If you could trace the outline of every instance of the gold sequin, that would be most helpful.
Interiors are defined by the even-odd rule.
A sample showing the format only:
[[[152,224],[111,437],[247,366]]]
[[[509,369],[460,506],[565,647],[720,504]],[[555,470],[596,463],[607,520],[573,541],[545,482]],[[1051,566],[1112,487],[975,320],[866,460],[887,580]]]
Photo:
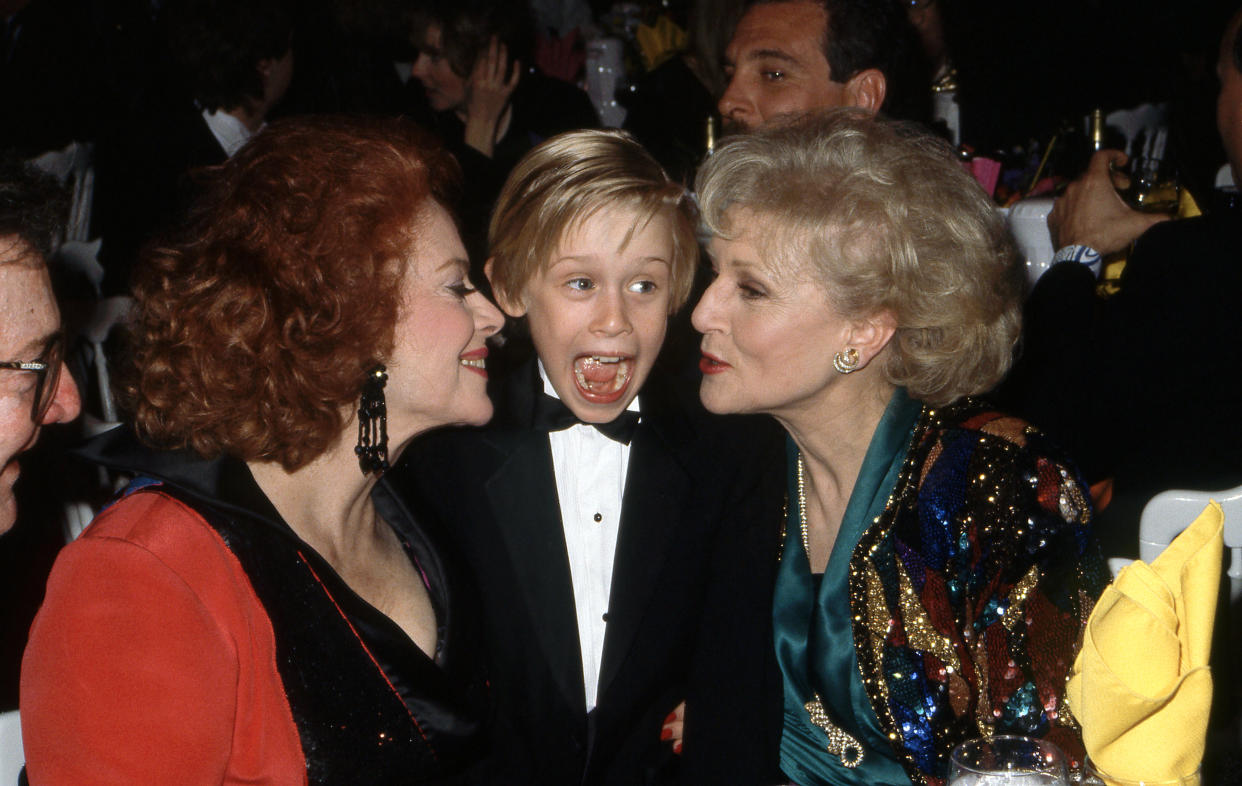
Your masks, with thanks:
[[[1033,565],[1023,577],[1014,585],[1007,600],[1007,608],[1001,620],[1002,625],[1012,633],[1020,619],[1028,597],[1037,585],[1041,577],[1041,573],[1037,566]]]

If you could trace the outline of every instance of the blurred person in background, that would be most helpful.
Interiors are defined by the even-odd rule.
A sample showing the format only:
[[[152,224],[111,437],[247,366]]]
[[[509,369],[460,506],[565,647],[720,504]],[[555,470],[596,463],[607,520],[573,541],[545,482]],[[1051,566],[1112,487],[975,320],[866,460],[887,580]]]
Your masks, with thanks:
[[[598,127],[598,117],[586,93],[574,85],[543,75],[534,68],[534,34],[532,14],[525,0],[429,0],[411,14],[411,36],[419,52],[410,72],[423,91],[433,114],[433,126],[464,169],[466,189],[462,203],[463,238],[471,254],[475,281],[487,288],[482,269],[487,242],[487,226],[492,207],[508,174],[524,154],[544,140],[564,131]]]
[[[124,294],[128,289],[130,272],[143,244],[176,221],[190,203],[194,189],[189,173],[196,168],[223,163],[262,127],[287,90],[295,68],[292,47],[295,9],[289,0],[167,0],[162,7],[159,27],[168,62],[164,88],[153,90],[129,119],[100,141],[98,148],[95,211],[96,230],[103,240],[99,257],[105,269],[103,288],[106,294]]]

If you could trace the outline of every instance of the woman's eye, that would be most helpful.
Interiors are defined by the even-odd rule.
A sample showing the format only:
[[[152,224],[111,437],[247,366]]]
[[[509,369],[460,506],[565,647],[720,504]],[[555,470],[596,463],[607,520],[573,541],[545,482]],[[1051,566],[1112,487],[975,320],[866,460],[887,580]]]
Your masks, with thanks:
[[[475,292],[477,290],[468,283],[463,281],[453,284],[448,287],[453,294],[460,299],[464,299],[469,295]]]
[[[571,290],[583,292],[588,291],[593,288],[593,282],[587,278],[574,278],[565,283]]]
[[[738,287],[744,299],[758,299],[766,296],[766,292],[762,288],[755,284],[743,281],[738,283]]]
[[[642,294],[653,292],[657,286],[655,281],[645,280],[643,281],[638,281],[631,284],[628,289],[633,293]]]
[[[763,76],[769,81],[779,81],[783,79],[785,75],[784,71],[774,70],[763,71]]]

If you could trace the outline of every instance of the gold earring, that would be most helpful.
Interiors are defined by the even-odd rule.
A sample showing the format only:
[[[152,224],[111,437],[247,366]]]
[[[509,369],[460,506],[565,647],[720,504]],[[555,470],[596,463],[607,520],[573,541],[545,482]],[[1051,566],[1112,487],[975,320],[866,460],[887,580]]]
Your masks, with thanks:
[[[842,374],[850,374],[858,369],[861,361],[860,355],[857,349],[851,347],[846,349],[842,352],[835,353],[833,363],[835,370]]]

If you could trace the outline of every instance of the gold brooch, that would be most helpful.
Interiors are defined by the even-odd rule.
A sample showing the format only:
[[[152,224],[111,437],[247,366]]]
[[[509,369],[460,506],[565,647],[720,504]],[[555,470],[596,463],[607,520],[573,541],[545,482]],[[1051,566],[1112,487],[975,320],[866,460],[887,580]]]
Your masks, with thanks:
[[[821,698],[816,693],[813,699],[804,705],[812,723],[821,728],[828,737],[827,752],[838,756],[842,765],[847,768],[854,768],[862,762],[864,757],[863,748],[859,742],[849,734],[834,724],[829,718],[824,708]]]

